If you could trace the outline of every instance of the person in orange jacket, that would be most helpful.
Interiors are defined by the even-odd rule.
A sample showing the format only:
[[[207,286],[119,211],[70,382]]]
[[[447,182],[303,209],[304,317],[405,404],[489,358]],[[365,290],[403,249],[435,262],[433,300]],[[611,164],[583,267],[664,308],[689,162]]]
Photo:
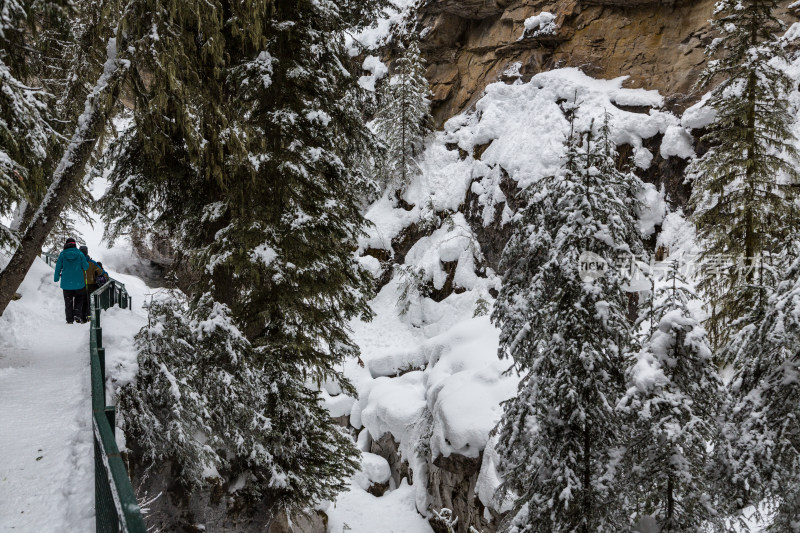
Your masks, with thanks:
[[[82,245],[79,249],[83,254],[87,260],[88,266],[84,273],[85,275],[86,298],[84,302],[83,311],[83,315],[86,321],[90,320],[90,295],[99,288],[98,278],[105,274],[104,270],[88,254],[88,246]]]

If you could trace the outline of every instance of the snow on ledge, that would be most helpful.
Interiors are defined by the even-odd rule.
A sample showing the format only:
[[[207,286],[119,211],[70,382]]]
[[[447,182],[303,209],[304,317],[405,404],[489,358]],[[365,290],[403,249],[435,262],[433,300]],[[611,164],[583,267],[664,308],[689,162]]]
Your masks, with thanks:
[[[668,127],[679,123],[678,118],[668,112],[652,109],[645,113],[622,109],[617,106],[647,107],[656,108],[663,105],[663,98],[657,91],[624,88],[625,76],[609,80],[592,78],[576,68],[565,68],[539,73],[528,82],[510,85],[500,82],[491,84],[486,88],[485,95],[476,103],[474,112],[468,112],[450,119],[444,126],[443,142],[456,145],[468,154],[472,153],[475,147],[492,143],[483,153],[480,161],[471,160],[471,175],[479,177],[487,174],[490,167],[501,166],[518,185],[522,188],[542,177],[553,174],[560,166],[563,153],[563,140],[569,127],[559,103],[576,101],[580,104],[576,120],[576,128],[580,131],[587,131],[592,123],[597,127],[604,113],[609,112],[615,142],[631,144],[636,149],[640,149],[643,140],[665,133]],[[643,166],[647,163],[645,154],[641,154],[638,163]]]
[[[660,152],[662,157],[666,159],[672,156],[676,156],[685,159],[693,158],[696,156],[693,146],[694,139],[684,127],[673,125],[668,127],[661,144]]]
[[[681,118],[681,125],[689,129],[701,129],[706,127],[712,123],[716,117],[716,111],[712,108],[706,105],[711,93],[706,93],[699,102],[686,109]]]
[[[556,16],[550,12],[544,11],[539,14],[528,18],[524,22],[524,27],[523,34],[517,39],[520,40],[530,37],[551,36],[557,34],[558,28],[556,22]]]

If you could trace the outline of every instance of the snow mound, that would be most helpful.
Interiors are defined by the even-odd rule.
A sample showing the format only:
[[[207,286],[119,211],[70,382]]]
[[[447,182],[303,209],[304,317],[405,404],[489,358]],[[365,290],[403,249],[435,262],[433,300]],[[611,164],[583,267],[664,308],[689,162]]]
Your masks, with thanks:
[[[677,156],[684,159],[695,158],[695,153],[693,147],[694,141],[692,137],[685,128],[676,125],[672,125],[667,128],[662,141],[660,152],[662,157],[666,159],[672,156]]]
[[[641,147],[643,140],[665,132],[669,126],[677,124],[679,119],[671,114],[653,109],[647,114],[620,109],[617,105],[655,107],[663,104],[663,99],[656,91],[622,88],[627,77],[605,80],[591,78],[575,68],[565,68],[536,74],[529,82],[510,85],[495,83],[488,86],[485,95],[476,105],[475,112],[457,116],[446,123],[443,138],[444,142],[456,144],[469,154],[475,147],[491,143],[472,169],[475,176],[483,176],[487,170],[480,168],[500,165],[521,188],[538,179],[554,173],[559,166],[563,150],[563,141],[568,131],[568,124],[560,104],[575,102],[579,104],[576,127],[587,132],[594,121],[596,127],[605,111],[610,114],[616,144],[628,143],[636,148]]]
[[[539,73],[527,83],[517,81],[510,85],[499,82],[490,84],[474,109],[451,118],[429,141],[420,164],[420,171],[404,193],[404,200],[413,207],[409,210],[397,207],[387,196],[372,204],[365,216],[374,224],[360,243],[360,249],[376,248],[391,251],[391,244],[403,231],[432,213],[455,212],[463,205],[468,191],[477,195],[482,206],[485,226],[495,219],[495,205],[508,202],[500,183],[507,178],[523,188],[541,178],[555,173],[561,164],[563,141],[569,128],[562,106],[578,102],[576,127],[583,132],[598,125],[604,113],[609,113],[615,143],[633,145],[635,165],[648,169],[654,156],[641,143],[659,134],[665,135],[662,154],[690,157],[694,155],[686,132],[681,133],[680,126],[690,127],[691,120],[685,115],[683,125],[676,115],[656,109],[664,103],[659,92],[622,87],[627,77],[605,80],[591,78],[574,67]],[[618,106],[650,107],[649,113],[631,111]],[[506,206],[502,211],[502,222],[510,220],[511,213]],[[476,157],[478,148],[482,150],[480,157]]]
[[[497,360],[498,332],[490,323],[488,317],[480,317],[465,321],[435,339],[440,347],[438,361],[430,366],[427,396],[428,409],[433,414],[433,430],[430,443],[433,457],[457,454],[468,457],[477,457],[487,444],[489,433],[499,421],[502,414],[501,403],[515,395],[518,379],[504,375],[510,362]]]
[[[377,80],[381,79],[388,74],[388,67],[376,56],[369,55],[365,59],[362,65],[363,70],[370,72],[370,75],[363,76],[359,78],[359,85],[370,92],[375,92],[376,88],[375,85]]]
[[[537,15],[527,18],[524,22],[524,28],[523,35],[517,40],[521,40],[526,37],[535,37],[549,35],[554,35],[558,32],[558,27],[555,22],[556,18],[554,14],[545,11]]]
[[[379,497],[373,496],[354,483],[350,490],[340,495],[335,502],[324,510],[328,517],[328,533],[434,533],[426,520],[416,512],[413,487],[403,480],[398,488]]]
[[[368,490],[373,483],[382,484],[388,482],[391,474],[390,467],[386,459],[378,455],[367,452],[362,452],[361,463],[361,470],[354,475],[353,480],[364,490]]]
[[[713,108],[706,106],[710,93],[706,93],[700,101],[685,110],[681,118],[681,123],[685,128],[694,129],[701,129],[706,127],[714,121],[716,117],[716,112]]]

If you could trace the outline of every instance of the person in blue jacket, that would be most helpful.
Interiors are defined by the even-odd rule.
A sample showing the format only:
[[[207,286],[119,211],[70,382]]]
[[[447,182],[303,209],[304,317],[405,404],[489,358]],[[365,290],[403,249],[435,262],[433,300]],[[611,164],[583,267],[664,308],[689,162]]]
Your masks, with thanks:
[[[86,257],[77,247],[74,239],[68,238],[63,249],[59,256],[55,267],[54,282],[61,280],[60,286],[63,290],[65,305],[66,321],[69,325],[74,322],[81,323],[86,322],[82,312],[86,295],[85,272],[89,267]]]

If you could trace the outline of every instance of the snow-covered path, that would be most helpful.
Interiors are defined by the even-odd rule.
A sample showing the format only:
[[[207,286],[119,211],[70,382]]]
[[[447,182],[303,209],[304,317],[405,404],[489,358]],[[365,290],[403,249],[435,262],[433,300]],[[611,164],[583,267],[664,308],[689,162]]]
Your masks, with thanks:
[[[52,280],[53,270],[38,259],[20,289],[23,299],[11,303],[0,321],[0,532],[86,532],[94,530],[94,474],[91,420],[88,343],[88,325],[65,325],[61,292]]]

